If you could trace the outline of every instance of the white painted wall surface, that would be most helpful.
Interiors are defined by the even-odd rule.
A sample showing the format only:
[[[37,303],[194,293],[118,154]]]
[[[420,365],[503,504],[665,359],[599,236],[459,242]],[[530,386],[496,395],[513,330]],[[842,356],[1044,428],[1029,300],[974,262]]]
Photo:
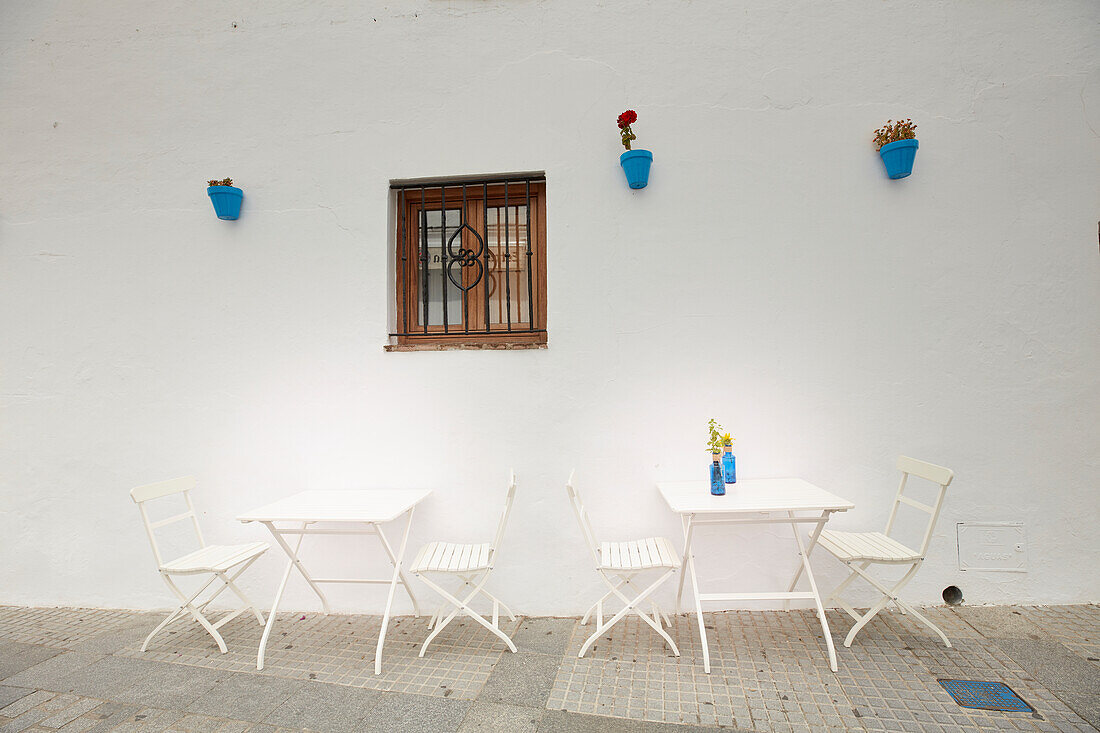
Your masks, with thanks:
[[[857,503],[834,527],[877,529],[885,520],[900,452],[952,467],[957,473],[927,565],[910,588],[910,599],[936,603],[944,585],[960,584],[969,603],[1100,601],[1097,480],[1100,402],[1100,259],[1097,248],[1100,157],[1100,5],[1091,0],[1056,2],[439,2],[85,3],[21,1],[0,4],[0,604],[168,605],[128,490],[135,485],[193,472],[209,540],[231,542],[266,538],[263,528],[234,523],[236,513],[306,487],[436,487],[417,517],[413,541],[489,537],[512,465],[521,489],[495,581],[495,592],[524,614],[579,614],[598,591],[562,486],[574,466],[600,532],[609,538],[680,531],[654,490],[655,480],[706,476],[705,421],[715,415],[736,435],[742,476],[799,475]],[[545,169],[548,183],[549,350],[512,352],[384,353],[389,314],[389,179]],[[700,541],[701,573],[745,587],[783,583],[796,562],[783,529]],[[957,521],[1025,521],[1029,547],[1027,574],[958,572],[954,536]],[[874,128],[899,115],[916,120],[921,144],[912,178],[889,182],[869,139]],[[636,108],[638,143],[656,156],[648,189],[630,192],[620,171],[616,115]],[[206,178],[232,176],[246,192],[240,221],[218,221],[204,191]],[[268,604],[284,562],[274,550],[255,567],[245,586]],[[341,610],[379,611],[382,590],[346,587],[333,595]],[[304,555],[346,569],[369,555],[325,541]],[[292,580],[285,607],[318,608],[303,582]],[[841,566],[824,554],[815,559],[824,586],[841,578]]]

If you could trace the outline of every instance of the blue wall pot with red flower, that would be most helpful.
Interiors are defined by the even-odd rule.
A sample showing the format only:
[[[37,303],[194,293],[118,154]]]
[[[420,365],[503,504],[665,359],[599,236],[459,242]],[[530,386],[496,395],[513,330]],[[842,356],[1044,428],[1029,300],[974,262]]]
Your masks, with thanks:
[[[892,142],[882,146],[879,151],[890,179],[899,179],[911,175],[916,153],[919,146],[917,139],[907,139]]]
[[[242,189],[230,186],[209,186],[207,191],[219,219],[228,220],[238,220],[243,197]]]
[[[649,150],[629,150],[620,155],[620,163],[625,173],[630,189],[640,189],[647,186],[650,168],[653,156]]]

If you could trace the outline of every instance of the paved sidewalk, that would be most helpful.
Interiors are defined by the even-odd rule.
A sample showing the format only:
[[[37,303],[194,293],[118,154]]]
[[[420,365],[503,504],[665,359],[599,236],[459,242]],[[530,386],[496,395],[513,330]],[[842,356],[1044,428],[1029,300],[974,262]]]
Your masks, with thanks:
[[[455,621],[420,659],[417,655],[427,620],[401,617],[388,634],[384,674],[372,675],[373,645],[380,617],[280,613],[262,674],[254,666],[260,626],[241,617],[222,627],[230,653],[220,654],[210,637],[192,621],[176,621],[142,654],[141,640],[164,615],[114,610],[61,608],[39,609],[0,606],[0,733],[114,731],[385,731],[389,733],[463,731],[603,733],[610,731],[678,733],[707,730],[809,732],[824,731],[1091,731],[1100,724],[1100,605],[1049,607],[935,607],[926,611],[953,641],[950,650],[903,615],[883,612],[862,632],[850,650],[840,646],[851,620],[831,614],[840,667],[836,675],[828,670],[820,628],[809,611],[747,611],[705,614],[712,651],[713,674],[703,674],[693,617],[674,617],[671,631],[683,655],[673,658],[650,629],[634,618],[619,625],[581,660],[575,654],[593,626],[581,627],[577,619],[520,618],[507,629],[520,650],[513,655],[476,623]],[[1004,682],[1033,707],[1034,713],[984,711],[959,707],[936,680],[946,678]]]

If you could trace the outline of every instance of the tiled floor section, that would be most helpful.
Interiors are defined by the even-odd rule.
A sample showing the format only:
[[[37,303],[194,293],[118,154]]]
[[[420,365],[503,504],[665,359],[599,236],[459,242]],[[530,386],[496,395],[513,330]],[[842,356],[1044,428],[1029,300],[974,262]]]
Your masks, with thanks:
[[[859,635],[850,650],[842,646],[843,637],[852,622],[839,613],[828,614],[840,663],[837,675],[829,671],[821,631],[813,611],[705,613],[711,652],[712,674],[702,672],[701,647],[693,626],[678,619],[672,634],[682,654],[678,659],[640,619],[629,620],[625,631],[613,631],[610,639],[598,641],[583,660],[574,655],[594,627],[577,625],[548,702],[552,709],[674,723],[805,733],[823,730],[945,731],[1012,730],[1080,731],[1093,729],[950,608],[929,608],[925,613],[953,639],[954,647],[948,650],[920,624],[898,613],[885,613]],[[1006,682],[1038,710],[1037,716],[960,708],[936,680],[942,677]],[[1075,651],[1096,634],[1100,607],[1032,608],[1067,640],[1077,642]],[[1074,633],[1058,625],[1060,617],[1073,620]]]
[[[21,669],[0,682],[0,732],[213,731],[443,731],[634,731],[670,733],[719,729],[808,733],[812,731],[1093,731],[1066,703],[1095,722],[1093,685],[1100,685],[1100,605],[1048,607],[930,608],[926,612],[953,640],[949,649],[911,617],[884,612],[863,631],[849,650],[841,645],[851,620],[837,612],[829,615],[841,669],[835,674],[828,669],[820,627],[812,611],[740,611],[705,615],[714,672],[704,675],[694,617],[675,617],[671,632],[683,655],[675,658],[652,630],[638,619],[624,621],[580,660],[575,653],[595,627],[567,619],[523,619],[507,626],[521,652],[513,655],[473,622],[456,622],[433,643],[424,659],[417,657],[427,620],[399,617],[387,637],[384,674],[375,678],[371,669],[379,617],[279,614],[262,677],[253,673],[260,626],[241,617],[222,628],[231,651],[223,656],[197,624],[178,621],[143,654],[136,650],[157,617],[122,611],[0,607],[0,654],[11,657],[0,669]],[[938,683],[938,677],[1004,682],[1037,709],[1035,715],[960,708]],[[1046,668],[1051,653],[1077,676],[1066,682]]]
[[[399,617],[390,622],[385,640],[383,674],[375,676],[373,663],[381,618],[376,616],[279,613],[268,643],[263,673],[282,678],[315,680],[364,688],[471,700],[481,690],[506,647],[496,636],[472,630],[476,622],[454,619],[433,641],[423,659],[418,656],[421,644],[428,633],[427,618]],[[256,672],[256,652],[263,629],[255,620],[241,616],[221,628],[230,650],[222,655],[208,633],[196,624],[174,624],[155,638],[145,653],[140,652],[140,642],[119,651],[120,655],[150,660],[192,665],[211,669],[244,672]],[[512,634],[520,622],[501,621],[506,633]]]
[[[36,644],[69,649],[81,642],[108,631],[122,627],[134,616],[134,611],[73,608],[31,608],[7,606],[0,606],[0,638],[30,644]]]

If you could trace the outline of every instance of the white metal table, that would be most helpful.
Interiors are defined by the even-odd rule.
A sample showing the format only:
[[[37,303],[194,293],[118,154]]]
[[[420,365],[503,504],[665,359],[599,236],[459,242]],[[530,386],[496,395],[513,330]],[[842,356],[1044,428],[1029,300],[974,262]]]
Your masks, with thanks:
[[[295,494],[238,516],[240,522],[259,522],[265,525],[288,557],[288,564],[277,590],[258,649],[256,669],[263,670],[266,645],[274,624],[278,606],[292,570],[296,568],[320,599],[325,613],[330,613],[329,604],[319,584],[347,583],[388,584],[389,589],[375,654],[375,674],[380,674],[383,647],[396,587],[400,581],[413,603],[415,614],[420,615],[419,606],[401,566],[406,547],[415,506],[432,493],[425,489],[383,489],[378,490],[310,491]],[[386,579],[364,578],[316,578],[307,571],[298,555],[305,535],[377,535],[393,569],[392,577]],[[382,525],[395,520],[404,514],[408,514],[400,545],[395,552],[383,533]],[[341,523],[341,526],[315,527],[311,525]],[[292,547],[287,536],[298,538]]]
[[[742,479],[734,484],[726,484],[725,496],[711,495],[709,481],[660,482],[656,485],[669,507],[681,516],[684,535],[683,557],[687,573],[681,573],[677,595],[677,608],[679,612],[686,574],[690,575],[704,659],[704,672],[710,673],[709,647],[702,613],[702,603],[708,601],[771,600],[811,599],[815,602],[826,642],[831,670],[837,672],[836,655],[821,600],[809,561],[810,554],[816,545],[821,531],[833,512],[844,511],[854,508],[853,504],[799,478]],[[699,525],[749,525],[790,524],[801,557],[798,570],[786,591],[700,593],[691,543]],[[802,572],[807,576],[810,591],[794,591],[795,586]],[[799,531],[799,524],[814,524],[808,544]]]

